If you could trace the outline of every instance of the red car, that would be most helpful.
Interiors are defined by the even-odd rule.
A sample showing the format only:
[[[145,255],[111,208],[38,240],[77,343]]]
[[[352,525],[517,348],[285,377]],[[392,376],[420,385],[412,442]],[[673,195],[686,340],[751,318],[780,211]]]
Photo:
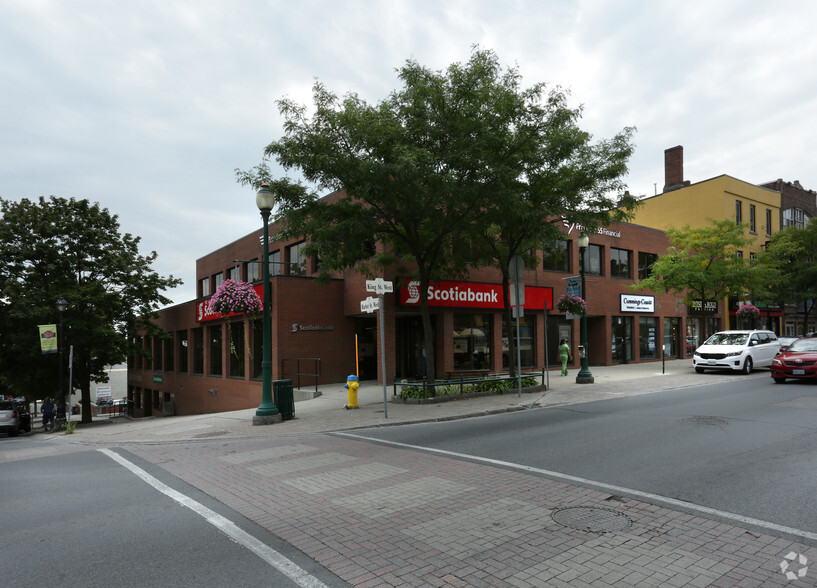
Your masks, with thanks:
[[[802,338],[795,341],[786,349],[777,354],[773,360],[771,367],[771,376],[776,383],[784,383],[787,378],[796,379],[817,378],[817,338]]]

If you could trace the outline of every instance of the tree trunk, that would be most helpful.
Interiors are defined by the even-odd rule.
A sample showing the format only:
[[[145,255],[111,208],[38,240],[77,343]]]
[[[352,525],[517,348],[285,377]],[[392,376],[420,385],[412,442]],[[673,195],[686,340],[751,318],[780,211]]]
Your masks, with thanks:
[[[504,312],[506,327],[505,332],[508,342],[508,364],[510,377],[515,377],[516,373],[516,341],[514,335],[514,324],[510,302],[509,289],[510,291],[510,281],[507,274],[503,272],[502,284],[503,294]]]
[[[436,378],[436,367],[434,341],[434,335],[432,329],[430,312],[428,304],[428,293],[429,279],[420,277],[420,300],[425,352],[426,375],[428,383],[433,383]]]

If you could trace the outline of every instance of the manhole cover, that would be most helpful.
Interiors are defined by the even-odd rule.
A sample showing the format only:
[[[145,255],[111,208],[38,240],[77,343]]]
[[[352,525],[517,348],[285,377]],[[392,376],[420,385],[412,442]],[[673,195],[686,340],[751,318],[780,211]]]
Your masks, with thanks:
[[[691,417],[683,418],[683,421],[688,423],[719,426],[727,425],[728,421],[724,419],[718,417],[710,416],[695,416]]]
[[[600,533],[619,531],[629,528],[632,524],[631,519],[619,512],[606,509],[591,507],[568,507],[559,509],[552,513],[553,520],[561,525],[584,531]]]

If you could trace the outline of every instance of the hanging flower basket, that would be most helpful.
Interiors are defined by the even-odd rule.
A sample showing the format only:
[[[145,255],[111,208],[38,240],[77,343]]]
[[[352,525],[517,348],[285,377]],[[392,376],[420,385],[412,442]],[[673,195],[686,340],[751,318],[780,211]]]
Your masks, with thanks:
[[[586,311],[586,301],[578,296],[565,294],[559,297],[556,307],[560,312],[573,314],[576,315],[584,315]]]
[[[241,314],[256,312],[262,310],[262,303],[258,295],[251,284],[244,282],[229,279],[224,281],[211,298],[209,303],[210,311],[220,313],[225,318],[234,313]]]
[[[736,316],[740,319],[756,319],[759,315],[759,309],[755,306],[749,303],[747,303],[740,306],[736,312]]]
[[[253,287],[250,283],[228,279],[219,287],[209,301],[210,311],[221,314],[227,325],[228,337],[232,354],[238,357],[231,333],[231,325],[229,318],[231,314],[243,314],[245,327],[244,332],[245,347],[251,356],[248,337],[249,321],[249,316],[253,313],[261,311],[263,306],[261,300]]]

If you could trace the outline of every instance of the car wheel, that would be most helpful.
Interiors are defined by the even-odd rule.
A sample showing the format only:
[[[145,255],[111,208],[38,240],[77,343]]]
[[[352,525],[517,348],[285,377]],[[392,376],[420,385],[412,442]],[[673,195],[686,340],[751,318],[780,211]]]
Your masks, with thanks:
[[[704,368],[695,366],[695,370],[697,374],[698,373],[700,374],[705,372]]]
[[[753,366],[752,358],[751,357],[747,357],[744,364],[743,369],[743,373],[747,375],[751,374]]]
[[[786,381],[786,379],[784,378],[773,378],[774,382],[777,384],[784,384]]]

